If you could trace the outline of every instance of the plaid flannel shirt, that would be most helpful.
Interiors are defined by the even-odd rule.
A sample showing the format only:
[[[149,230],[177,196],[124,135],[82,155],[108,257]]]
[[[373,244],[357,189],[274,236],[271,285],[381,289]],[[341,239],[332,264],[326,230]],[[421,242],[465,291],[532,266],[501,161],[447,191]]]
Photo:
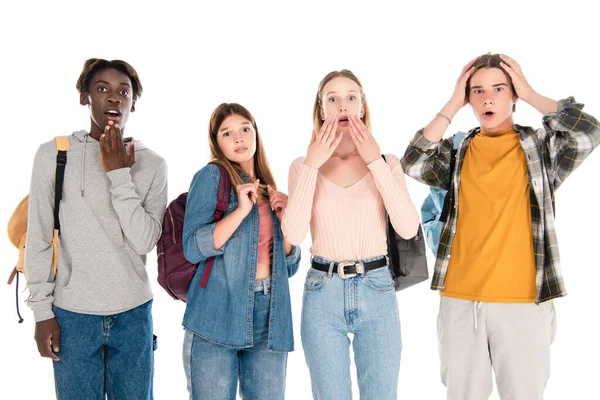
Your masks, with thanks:
[[[571,173],[575,170],[600,142],[600,127],[598,121],[592,116],[582,111],[584,104],[576,103],[573,97],[558,101],[557,111],[543,115],[543,127],[536,130],[530,127],[513,126],[520,136],[520,142],[527,161],[530,191],[530,202],[532,221],[532,235],[536,269],[536,304],[566,295],[560,265],[560,258],[555,228],[554,209],[554,192]],[[431,286],[435,290],[444,290],[444,283],[451,255],[459,208],[458,199],[462,163],[472,137],[479,132],[481,128],[475,128],[468,132],[459,147],[453,176],[449,177],[450,153],[454,143],[452,137],[433,143],[426,139],[420,130],[411,141],[401,162],[403,168],[406,174],[415,179],[428,185],[448,190],[448,194],[452,196],[449,216],[441,234]]]

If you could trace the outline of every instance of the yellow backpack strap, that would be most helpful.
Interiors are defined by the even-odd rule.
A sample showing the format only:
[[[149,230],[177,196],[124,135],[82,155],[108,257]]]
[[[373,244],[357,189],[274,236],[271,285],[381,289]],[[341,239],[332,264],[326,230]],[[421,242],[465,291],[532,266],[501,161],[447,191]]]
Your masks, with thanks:
[[[55,137],[57,151],[69,151],[69,143],[68,136],[59,136]]]

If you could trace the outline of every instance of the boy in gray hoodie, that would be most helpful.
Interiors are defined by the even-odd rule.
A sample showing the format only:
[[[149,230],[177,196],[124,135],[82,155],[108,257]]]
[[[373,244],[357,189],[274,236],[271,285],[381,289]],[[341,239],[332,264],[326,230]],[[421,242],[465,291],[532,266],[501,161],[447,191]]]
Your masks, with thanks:
[[[81,104],[89,107],[91,122],[90,132],[78,131],[69,136],[69,145],[59,217],[60,229],[57,272],[54,278],[52,263],[53,250],[52,245],[56,149],[54,140],[41,145],[35,156],[29,199],[29,216],[25,257],[25,269],[31,294],[27,303],[33,310],[36,323],[35,338],[41,356],[53,359],[57,398],[64,399],[117,398],[122,399],[152,399],[153,352],[154,346],[151,311],[152,293],[145,267],[146,256],[154,247],[161,233],[161,225],[167,201],[167,170],[165,160],[145,147],[141,142],[122,138],[129,113],[135,111],[135,102],[142,93],[142,86],[136,71],[126,61],[95,59],[86,60],[77,84]]]

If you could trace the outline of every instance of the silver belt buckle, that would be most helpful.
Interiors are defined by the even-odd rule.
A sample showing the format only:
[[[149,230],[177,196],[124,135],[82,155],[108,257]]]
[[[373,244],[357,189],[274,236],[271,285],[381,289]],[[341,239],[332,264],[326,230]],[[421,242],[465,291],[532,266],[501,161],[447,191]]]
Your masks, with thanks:
[[[364,274],[364,267],[362,263],[363,262],[348,261],[345,261],[338,263],[337,269],[337,273],[341,279],[347,279],[355,276],[358,274]],[[347,266],[356,266],[356,273],[345,274],[344,269]]]

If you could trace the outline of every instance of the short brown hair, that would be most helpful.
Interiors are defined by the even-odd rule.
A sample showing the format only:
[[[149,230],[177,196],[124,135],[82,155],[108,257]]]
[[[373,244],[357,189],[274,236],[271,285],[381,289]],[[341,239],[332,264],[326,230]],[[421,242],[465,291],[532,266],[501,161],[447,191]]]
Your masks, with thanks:
[[[133,93],[133,101],[136,101],[142,94],[143,88],[136,70],[127,62],[120,60],[109,60],[94,58],[90,58],[84,62],[84,66],[76,84],[76,87],[80,94],[89,94],[89,84],[94,74],[103,69],[114,69],[127,75],[131,81]]]
[[[500,63],[503,62],[499,54],[495,54],[487,53],[477,58],[473,65],[473,71],[468,79],[466,85],[465,92],[467,103],[469,100],[471,86],[470,85],[471,79],[475,73],[480,69],[486,68],[487,69],[496,68],[502,71],[506,77],[509,84],[514,97],[516,96],[516,92],[513,84],[512,79],[508,73],[500,66]]]

